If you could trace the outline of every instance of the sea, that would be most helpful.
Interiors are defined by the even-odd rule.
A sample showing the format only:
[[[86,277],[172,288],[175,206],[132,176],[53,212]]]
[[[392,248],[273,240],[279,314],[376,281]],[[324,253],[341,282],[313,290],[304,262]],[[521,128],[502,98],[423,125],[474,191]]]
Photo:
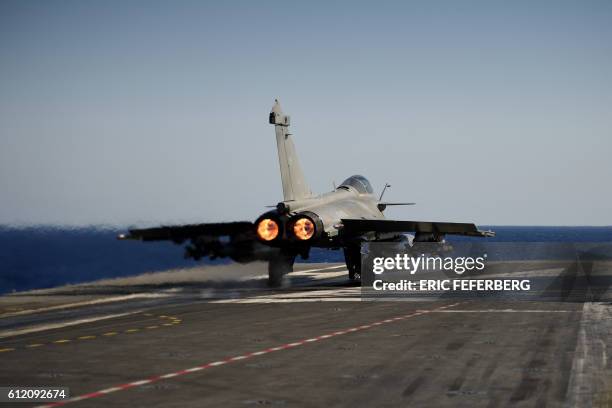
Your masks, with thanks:
[[[30,226],[26,227],[0,226],[0,294],[89,282],[101,279],[130,276],[145,273],[180,268],[188,268],[204,264],[218,264],[231,262],[225,259],[198,261],[183,258],[183,247],[166,242],[117,241],[116,236],[122,230],[105,227],[90,227],[70,228],[47,226]],[[612,243],[612,226],[601,227],[525,226],[481,226],[481,229],[490,229],[496,232],[496,238],[487,238],[487,242],[527,242]],[[308,260],[298,260],[298,262],[343,262],[342,252],[320,249],[313,249]],[[448,236],[448,241],[468,241],[473,238]]]

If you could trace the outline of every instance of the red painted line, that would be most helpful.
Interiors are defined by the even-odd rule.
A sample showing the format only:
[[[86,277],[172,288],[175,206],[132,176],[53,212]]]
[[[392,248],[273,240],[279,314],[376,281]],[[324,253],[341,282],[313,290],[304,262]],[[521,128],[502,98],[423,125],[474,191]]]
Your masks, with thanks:
[[[282,350],[290,349],[314,342],[335,337],[342,335],[365,330],[381,325],[399,321],[425,314],[457,306],[459,303],[452,304],[429,310],[420,310],[416,312],[355,327],[333,332],[315,337],[289,343],[255,352],[246,353],[221,360],[207,363],[190,368],[127,383],[90,393],[70,398],[65,400],[39,406],[35,408],[49,408],[62,406],[67,404],[98,397],[120,391],[160,381],[166,379],[185,375],[191,373],[244,360]]]

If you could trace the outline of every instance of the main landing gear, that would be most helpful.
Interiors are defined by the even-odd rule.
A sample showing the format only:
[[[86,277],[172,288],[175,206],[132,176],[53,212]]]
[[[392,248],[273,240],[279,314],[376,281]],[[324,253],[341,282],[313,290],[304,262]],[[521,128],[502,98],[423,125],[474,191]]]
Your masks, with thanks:
[[[361,282],[361,255],[359,246],[344,247],[344,255],[350,281]]]
[[[282,251],[279,255],[274,257],[269,260],[268,267],[268,287],[281,287],[283,283],[284,274],[285,275],[293,271],[293,267],[296,255]]]

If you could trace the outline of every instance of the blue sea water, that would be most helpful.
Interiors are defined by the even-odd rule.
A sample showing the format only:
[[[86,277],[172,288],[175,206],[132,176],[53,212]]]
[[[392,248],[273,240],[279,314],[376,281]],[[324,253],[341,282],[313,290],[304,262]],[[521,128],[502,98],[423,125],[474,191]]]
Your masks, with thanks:
[[[183,259],[183,247],[164,242],[143,243],[132,241],[119,241],[115,239],[118,231],[113,229],[89,227],[71,229],[47,227],[32,227],[16,228],[0,226],[0,293],[58,286],[64,284],[85,282],[106,278],[120,277],[173,268],[191,267],[199,264],[194,261]],[[612,227],[570,227],[490,226],[481,228],[494,230],[498,235],[494,238],[489,238],[487,242],[612,242]],[[342,252],[314,249],[308,262],[343,262]],[[470,238],[450,237],[450,241],[466,241]],[[204,261],[208,264],[229,262],[227,260]]]

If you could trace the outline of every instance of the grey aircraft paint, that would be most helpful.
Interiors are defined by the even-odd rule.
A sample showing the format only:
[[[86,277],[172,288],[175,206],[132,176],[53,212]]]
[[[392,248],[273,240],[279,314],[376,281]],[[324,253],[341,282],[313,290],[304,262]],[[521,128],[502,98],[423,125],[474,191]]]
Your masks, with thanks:
[[[306,182],[289,129],[291,119],[282,112],[280,104],[276,101],[269,116],[269,123],[274,124],[283,192],[283,201],[278,203],[275,209],[262,214],[254,223],[246,221],[240,222],[172,226],[144,229],[131,229],[128,234],[120,234],[118,239],[136,239],[146,241],[168,240],[178,244],[189,243],[185,248],[187,256],[195,259],[228,257],[240,263],[266,259],[269,263],[269,282],[271,286],[281,286],[284,274],[291,273],[296,256],[307,258],[311,247],[343,249],[350,279],[360,279],[360,246],[362,242],[385,241],[394,242],[407,241],[406,233],[414,233],[414,242],[442,242],[446,234],[454,234],[485,237],[495,235],[490,231],[480,231],[472,223],[452,223],[386,220],[383,212],[389,205],[409,205],[414,203],[390,203],[382,201],[382,196],[376,197],[371,185],[365,177],[358,175],[350,176],[333,191],[314,197]]]

